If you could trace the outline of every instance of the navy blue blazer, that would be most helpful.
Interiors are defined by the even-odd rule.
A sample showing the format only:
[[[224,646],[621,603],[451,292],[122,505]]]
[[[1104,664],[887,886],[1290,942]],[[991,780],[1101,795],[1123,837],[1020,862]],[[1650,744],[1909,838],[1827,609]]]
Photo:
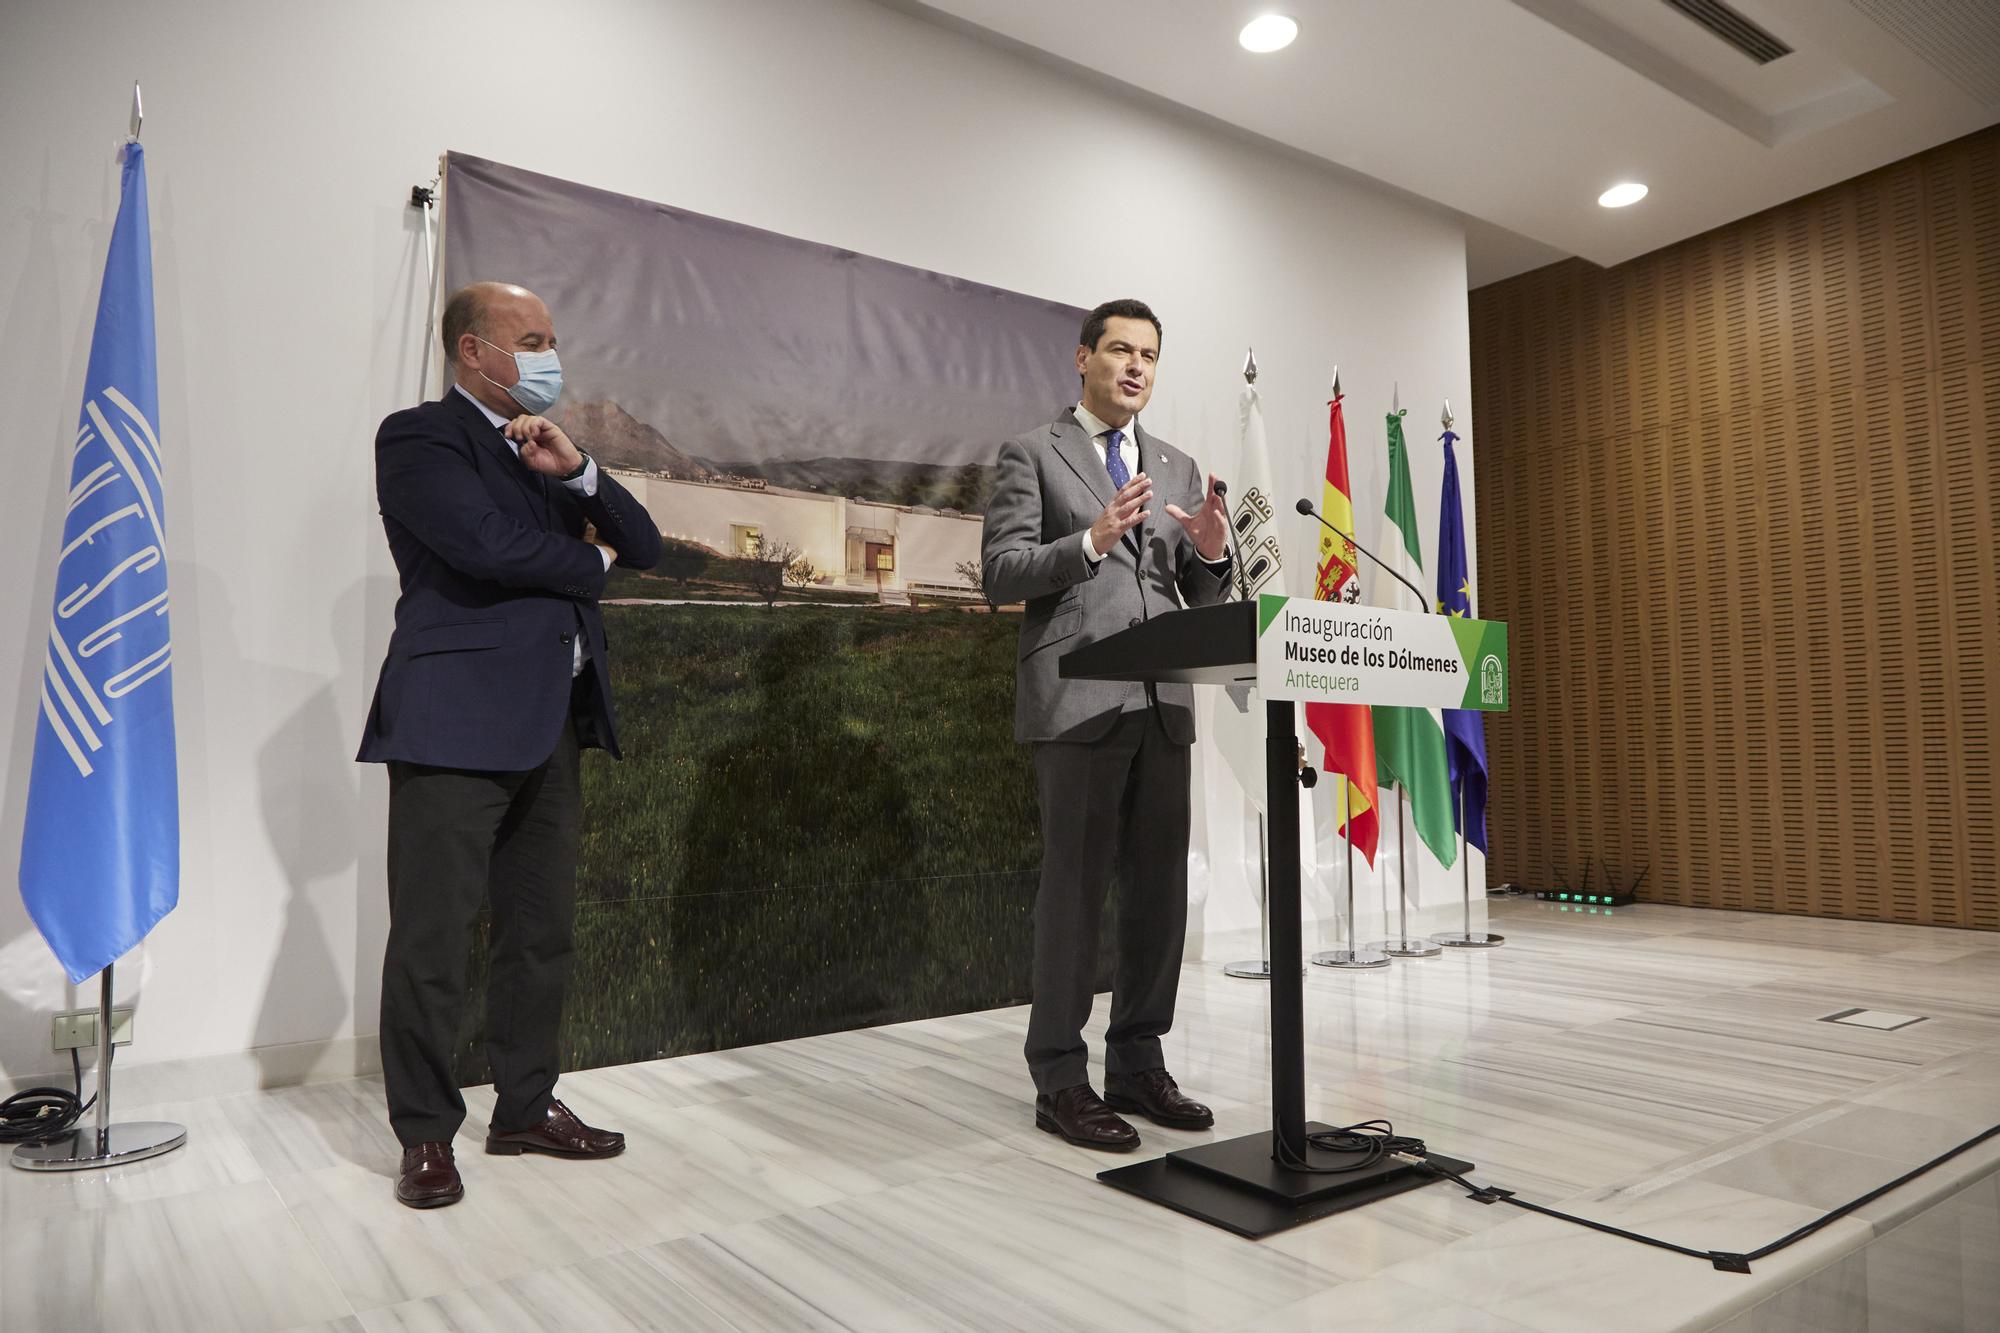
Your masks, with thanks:
[[[585,497],[523,465],[503,436],[464,395],[452,388],[441,399],[390,415],[378,430],[375,449],[378,502],[401,586],[393,632],[357,758],[364,762],[402,761],[460,769],[518,771],[535,768],[552,755],[571,706],[574,638],[583,634],[592,707],[579,721],[580,741],[618,755],[603,624],[597,601],[608,579],[599,549],[581,539],[587,521],[618,554],[618,565],[645,570],[660,559],[661,535],[642,505],[600,467],[595,496]]]

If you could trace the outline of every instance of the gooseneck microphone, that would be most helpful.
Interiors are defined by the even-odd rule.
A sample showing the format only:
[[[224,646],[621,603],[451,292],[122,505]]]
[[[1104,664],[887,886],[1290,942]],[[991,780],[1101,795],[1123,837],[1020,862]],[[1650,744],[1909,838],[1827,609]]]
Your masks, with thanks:
[[[1416,596],[1427,614],[1432,612],[1432,603],[1425,594],[1394,568],[1369,551],[1349,534],[1341,530],[1320,514],[1308,499],[1302,498],[1297,501],[1295,508],[1298,513],[1315,517],[1329,530],[1360,552],[1393,577]]]
[[[1249,601],[1247,568],[1233,518],[1228,520],[1228,542],[1225,551],[1233,555],[1232,564],[1233,581],[1239,600]],[[1215,495],[1227,497],[1227,485],[1223,479],[1217,477],[1212,480]]]

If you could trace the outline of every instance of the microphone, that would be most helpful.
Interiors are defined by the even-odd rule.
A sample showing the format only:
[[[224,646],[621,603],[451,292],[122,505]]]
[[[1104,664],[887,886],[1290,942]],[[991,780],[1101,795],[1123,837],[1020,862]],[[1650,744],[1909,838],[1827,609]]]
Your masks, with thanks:
[[[1247,567],[1241,549],[1240,542],[1233,519],[1228,522],[1228,545],[1233,554],[1232,567],[1239,600],[1245,601],[1249,600]],[[1223,479],[1217,477],[1212,480],[1215,495],[1227,497],[1227,485]]]
[[[1319,513],[1308,499],[1302,498],[1296,502],[1296,510],[1299,514],[1313,516],[1327,528],[1400,582],[1414,594],[1425,609],[1426,613],[1430,613],[1432,604],[1425,594],[1399,572],[1364,547],[1349,534],[1341,530]]]

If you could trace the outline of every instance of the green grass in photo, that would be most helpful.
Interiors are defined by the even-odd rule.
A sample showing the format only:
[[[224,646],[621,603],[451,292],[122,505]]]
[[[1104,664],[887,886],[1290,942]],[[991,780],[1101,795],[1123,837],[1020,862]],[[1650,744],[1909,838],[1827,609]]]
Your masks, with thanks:
[[[624,763],[586,754],[576,960],[563,1022],[566,1069],[631,1061],[1022,1002],[1027,998],[1040,845],[1031,752],[1011,738],[1017,617],[965,611],[810,606],[606,607]],[[465,1022],[458,1065],[463,1082],[484,1081],[480,1004]],[[483,932],[474,945],[474,997],[485,991]]]

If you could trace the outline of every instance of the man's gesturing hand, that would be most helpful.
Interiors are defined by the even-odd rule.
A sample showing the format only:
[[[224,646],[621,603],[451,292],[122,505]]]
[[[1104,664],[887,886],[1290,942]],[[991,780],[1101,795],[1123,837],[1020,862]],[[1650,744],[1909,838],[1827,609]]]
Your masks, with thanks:
[[[1183,525],[1203,559],[1213,562],[1220,560],[1227,551],[1229,520],[1224,500],[1215,490],[1216,478],[1211,474],[1208,480],[1208,489],[1203,505],[1191,515],[1174,504],[1167,505],[1167,513]]]
[[[1152,480],[1143,472],[1135,476],[1118,492],[1093,523],[1090,530],[1090,544],[1100,557],[1109,553],[1124,534],[1151,515],[1143,506],[1152,498]]]

